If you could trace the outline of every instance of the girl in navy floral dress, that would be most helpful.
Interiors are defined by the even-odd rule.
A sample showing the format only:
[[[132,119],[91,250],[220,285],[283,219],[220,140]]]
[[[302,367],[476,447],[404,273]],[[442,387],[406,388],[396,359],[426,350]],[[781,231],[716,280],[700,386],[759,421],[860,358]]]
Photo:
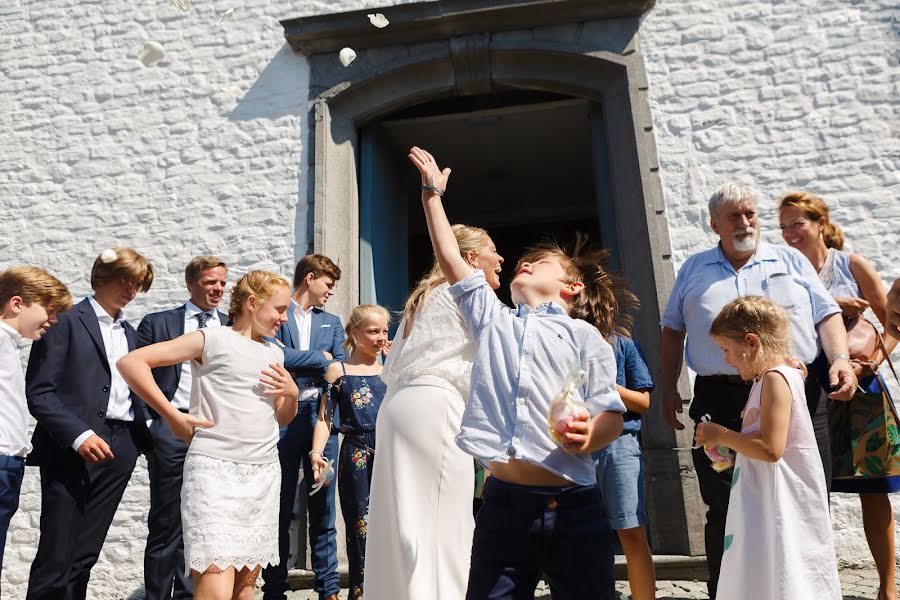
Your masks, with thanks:
[[[325,374],[327,389],[313,436],[311,456],[315,483],[327,479],[328,464],[322,454],[331,427],[332,417],[336,408],[339,416],[339,428],[343,436],[338,465],[338,489],[345,526],[350,578],[350,599],[362,600],[369,498],[375,453],[375,426],[378,410],[384,398],[386,387],[380,378],[382,370],[378,357],[388,349],[388,328],[390,316],[387,310],[378,305],[360,305],[353,310],[346,326],[346,339],[344,343],[350,357],[346,362],[335,362],[330,365]]]

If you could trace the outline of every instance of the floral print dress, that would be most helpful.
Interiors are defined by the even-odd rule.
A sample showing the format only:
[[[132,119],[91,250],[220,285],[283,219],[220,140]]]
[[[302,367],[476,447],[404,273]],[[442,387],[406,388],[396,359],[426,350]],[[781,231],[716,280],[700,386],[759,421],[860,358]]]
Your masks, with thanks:
[[[361,600],[363,596],[363,586],[369,498],[375,454],[375,426],[378,410],[384,398],[386,387],[378,375],[348,375],[344,368],[344,375],[328,388],[328,405],[333,414],[336,407],[339,418],[339,429],[343,436],[339,457],[338,480],[338,492],[345,524],[350,583],[350,600]]]

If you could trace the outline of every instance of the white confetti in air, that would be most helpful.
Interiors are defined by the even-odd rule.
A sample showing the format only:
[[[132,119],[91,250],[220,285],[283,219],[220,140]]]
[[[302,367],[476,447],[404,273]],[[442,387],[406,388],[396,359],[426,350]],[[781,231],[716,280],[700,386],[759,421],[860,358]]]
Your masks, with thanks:
[[[373,14],[366,14],[371,24],[380,29],[385,27],[389,24],[389,20],[381,13],[377,13]]]
[[[182,10],[180,11],[186,12],[190,10],[192,6],[192,0],[169,0],[170,5],[177,9]]]
[[[142,62],[145,67],[151,66],[157,63],[165,57],[165,50],[159,43],[150,41],[144,44],[138,55],[138,59]]]
[[[222,22],[227,20],[231,18],[234,13],[234,8],[230,8],[227,10],[217,18],[217,22]]]
[[[344,67],[348,67],[357,57],[357,54],[352,48],[346,47],[341,50],[339,54],[339,58],[341,63]]]
[[[101,253],[100,258],[104,264],[108,264],[116,261],[118,257],[116,251],[111,248],[107,248]]]
[[[244,93],[242,89],[236,85],[234,85],[229,87],[224,90],[227,93],[239,99],[243,97]]]

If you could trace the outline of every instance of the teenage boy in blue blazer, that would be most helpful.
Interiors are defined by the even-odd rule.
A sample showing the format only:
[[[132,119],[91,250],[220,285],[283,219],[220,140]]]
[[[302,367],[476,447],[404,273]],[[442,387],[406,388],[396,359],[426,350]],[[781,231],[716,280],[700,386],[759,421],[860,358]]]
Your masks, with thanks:
[[[154,442],[153,449],[147,456],[150,485],[150,507],[148,515],[148,534],[144,557],[145,596],[147,600],[191,600],[193,596],[193,580],[185,572],[183,539],[180,510],[183,467],[188,445],[176,437],[163,419],[146,405],[148,429]],[[227,279],[227,264],[215,256],[204,255],[193,258],[185,268],[185,281],[190,297],[186,303],[176,308],[146,315],[137,329],[138,347],[171,340],[202,328],[223,326],[227,325],[227,315],[217,309],[223,297]],[[167,398],[182,412],[189,412],[192,381],[190,361],[180,364],[152,369],[153,377]]]
[[[139,452],[150,450],[151,443],[141,400],[131,393],[116,367],[117,360],[137,347],[136,332],[124,317],[123,310],[140,292],[149,290],[155,274],[148,260],[130,248],[109,248],[95,260],[91,273],[91,286],[95,293],[58,318],[58,323],[33,345],[26,372],[26,394],[29,410],[37,421],[27,464],[40,466],[41,486],[40,542],[30,571],[27,600],[61,599],[84,600],[92,567],[96,563],[110,525],[132,473]]]
[[[265,600],[282,600],[286,598],[289,549],[289,531],[301,466],[307,483],[313,481],[310,457],[312,435],[318,414],[325,368],[334,360],[344,360],[344,332],[340,318],[321,309],[332,295],[341,274],[339,267],[325,255],[311,254],[297,262],[294,274],[292,300],[287,323],[281,326],[276,338],[284,345],[285,366],[294,376],[300,392],[297,417],[282,431],[278,446],[282,472],[281,504],[279,523],[279,551],[281,563],[263,570]],[[311,562],[315,577],[315,588],[321,600],[337,600],[340,589],[335,522],[335,486],[331,484],[307,499]],[[323,452],[327,459],[336,459],[338,452],[337,435],[331,435]]]

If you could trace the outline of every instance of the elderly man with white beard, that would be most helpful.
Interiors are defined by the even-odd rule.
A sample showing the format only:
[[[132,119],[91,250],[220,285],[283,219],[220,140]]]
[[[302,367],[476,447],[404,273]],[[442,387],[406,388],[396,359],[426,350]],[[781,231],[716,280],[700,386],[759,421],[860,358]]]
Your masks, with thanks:
[[[683,355],[689,368],[697,374],[689,415],[696,423],[706,419],[736,431],[741,429],[741,413],[747,400],[752,383],[743,381],[734,368],[726,364],[721,350],[709,335],[710,324],[725,305],[739,296],[755,295],[766,296],[785,307],[790,317],[794,357],[809,366],[806,394],[826,477],[830,483],[831,462],[824,388],[828,390],[828,398],[850,400],[857,383],[848,355],[847,336],[839,308],[818,278],[809,261],[797,249],[760,242],[756,198],[750,188],[739,183],[728,183],[714,192],[708,203],[711,228],[720,237],[716,247],[691,255],[680,269],[662,318],[662,372],[661,381],[664,415],[673,429],[685,429],[675,413],[682,413],[683,403],[676,388]],[[715,597],[724,546],[725,526],[733,468],[724,468],[724,463],[714,465],[702,447],[691,451],[702,497],[707,506],[705,541],[710,576],[708,585],[711,599]],[[828,381],[819,381],[812,365],[817,358],[828,362]]]

